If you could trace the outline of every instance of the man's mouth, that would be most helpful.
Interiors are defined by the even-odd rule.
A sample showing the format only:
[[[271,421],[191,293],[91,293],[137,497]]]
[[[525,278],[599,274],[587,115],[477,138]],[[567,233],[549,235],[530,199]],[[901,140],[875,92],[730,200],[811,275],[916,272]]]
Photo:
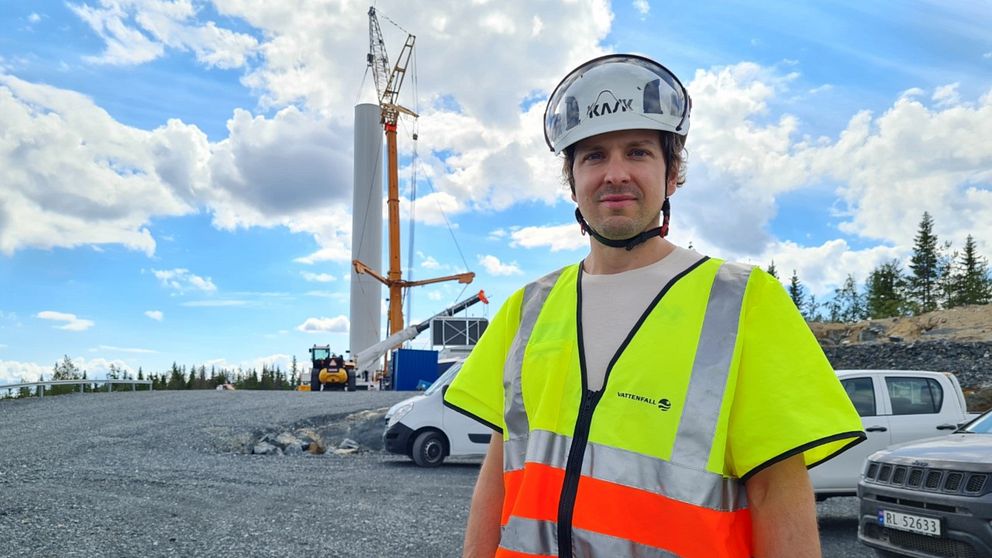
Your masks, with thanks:
[[[603,205],[609,208],[613,208],[622,207],[634,203],[637,197],[629,194],[608,194],[600,197],[599,202]]]

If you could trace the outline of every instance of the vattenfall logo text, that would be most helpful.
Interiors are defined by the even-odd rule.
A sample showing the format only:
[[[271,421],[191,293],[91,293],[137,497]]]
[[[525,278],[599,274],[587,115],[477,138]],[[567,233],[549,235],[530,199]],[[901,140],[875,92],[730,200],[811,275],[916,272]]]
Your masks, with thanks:
[[[668,399],[664,398],[656,400],[651,398],[624,392],[617,392],[618,397],[640,402],[654,406],[663,411],[667,411],[671,409],[671,403]]]

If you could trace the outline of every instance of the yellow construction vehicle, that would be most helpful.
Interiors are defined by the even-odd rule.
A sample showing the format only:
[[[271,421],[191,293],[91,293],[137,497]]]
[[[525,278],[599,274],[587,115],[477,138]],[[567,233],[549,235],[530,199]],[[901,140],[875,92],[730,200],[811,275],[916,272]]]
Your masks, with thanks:
[[[355,383],[354,362],[346,361],[342,356],[331,353],[330,345],[314,345],[309,351],[311,359],[311,377],[309,386],[301,385],[298,389],[302,391],[329,391],[334,390],[355,389]]]

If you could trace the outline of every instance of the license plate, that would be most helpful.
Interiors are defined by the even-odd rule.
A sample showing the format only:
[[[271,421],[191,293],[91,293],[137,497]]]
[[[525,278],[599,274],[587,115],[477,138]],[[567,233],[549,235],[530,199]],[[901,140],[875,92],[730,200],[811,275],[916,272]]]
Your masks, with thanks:
[[[941,523],[939,519],[906,514],[898,512],[885,510],[878,510],[878,520],[881,525],[894,529],[916,533],[931,536],[941,536]]]

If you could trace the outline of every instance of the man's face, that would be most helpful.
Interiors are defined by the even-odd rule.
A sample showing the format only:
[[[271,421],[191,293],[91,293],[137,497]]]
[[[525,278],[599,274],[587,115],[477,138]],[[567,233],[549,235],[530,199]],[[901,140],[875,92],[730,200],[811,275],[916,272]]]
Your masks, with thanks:
[[[671,196],[675,190],[675,177],[668,179],[658,130],[626,130],[597,135],[580,141],[575,147],[573,170],[575,189],[572,196],[588,224],[601,235],[616,240],[632,237],[647,229],[658,226],[666,186]]]

